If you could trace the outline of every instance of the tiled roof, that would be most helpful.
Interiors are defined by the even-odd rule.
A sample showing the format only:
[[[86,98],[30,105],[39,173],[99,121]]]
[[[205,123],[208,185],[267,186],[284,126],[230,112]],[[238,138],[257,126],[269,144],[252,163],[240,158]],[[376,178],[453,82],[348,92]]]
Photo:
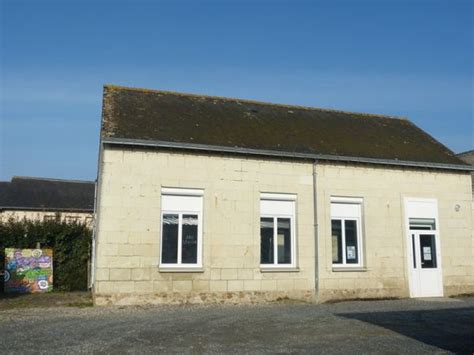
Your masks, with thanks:
[[[289,105],[275,104],[236,99],[121,87],[108,85],[104,87],[103,116],[101,134],[103,140],[124,139],[142,141],[157,141],[178,144],[188,144],[279,152],[294,154],[322,155],[332,157],[349,157],[375,159],[397,162],[401,161],[459,165],[466,165],[454,153],[407,119],[379,115],[339,111]]]
[[[11,182],[0,182],[0,209],[18,209],[68,211],[88,211],[92,212],[94,207],[94,194],[95,186],[94,182],[50,179],[41,178],[19,177],[13,177]]]

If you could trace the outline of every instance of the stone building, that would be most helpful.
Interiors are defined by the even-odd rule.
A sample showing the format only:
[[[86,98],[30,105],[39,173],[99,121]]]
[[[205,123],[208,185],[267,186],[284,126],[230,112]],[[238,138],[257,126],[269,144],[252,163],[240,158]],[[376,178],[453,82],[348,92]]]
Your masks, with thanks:
[[[32,177],[13,177],[10,182],[6,181],[0,182],[0,220],[4,221],[10,218],[19,219],[25,218],[31,220],[63,220],[69,222],[86,222],[92,226],[94,209],[95,183],[87,181],[64,180]]]
[[[95,237],[94,298],[96,304],[129,304],[175,302],[248,302],[289,298],[319,302],[333,299],[445,296],[474,292],[474,247],[472,229],[470,166],[464,163],[452,152],[407,119],[368,114],[140,89],[106,86],[104,92],[98,179],[97,222]]]
[[[471,151],[468,151],[460,153],[457,155],[461,160],[470,165],[474,168],[474,150],[469,150]],[[473,194],[474,196],[474,171],[471,171],[471,175]]]

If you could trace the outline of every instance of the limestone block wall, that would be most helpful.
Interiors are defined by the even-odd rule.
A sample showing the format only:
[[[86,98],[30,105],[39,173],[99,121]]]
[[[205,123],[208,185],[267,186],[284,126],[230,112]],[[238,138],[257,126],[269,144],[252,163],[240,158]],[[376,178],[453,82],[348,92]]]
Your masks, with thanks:
[[[319,229],[319,273],[320,299],[376,297],[409,297],[408,268],[406,257],[406,228],[404,212],[404,198],[436,198],[438,202],[439,226],[442,261],[442,271],[445,296],[474,292],[474,241],[472,225],[473,213],[470,174],[453,173],[428,170],[395,168],[364,165],[338,164],[325,163],[317,165],[317,205]],[[365,258],[365,270],[357,271],[334,271],[332,267],[330,209],[330,196],[359,197],[364,198],[363,209],[363,231]],[[456,204],[461,208],[456,211]]]
[[[315,254],[313,162],[262,159],[226,155],[186,154],[168,151],[112,148],[105,147],[100,178],[96,269],[94,291],[96,304],[132,304],[143,303],[228,301],[239,302],[270,300],[286,297],[324,301],[332,298],[409,297],[404,198],[436,198],[438,202],[439,223],[444,289],[445,296],[474,292],[474,257],[473,204],[469,174],[395,167],[324,163],[316,164],[319,258]],[[165,272],[159,269],[161,193],[161,187],[194,188],[204,189],[203,204],[203,272]],[[263,272],[260,268],[260,225],[259,204],[261,192],[290,193],[297,195],[296,208],[297,272]],[[354,271],[334,271],[332,265],[330,206],[331,196],[363,198],[363,246],[365,258],[364,268]],[[317,281],[314,275],[317,262],[319,272]]]
[[[135,304],[139,303],[224,301],[239,302],[287,297],[309,299],[314,296],[315,284],[315,261],[313,193],[313,163],[239,157],[225,155],[185,154],[173,152],[130,149],[121,149],[106,147],[104,151],[100,181],[96,260],[96,271],[94,289],[95,303]],[[159,269],[160,215],[161,187],[190,188],[204,189],[203,204],[203,272],[164,272]],[[298,270],[290,272],[264,272],[260,270],[260,192],[297,194],[296,220],[297,240],[296,250]]]

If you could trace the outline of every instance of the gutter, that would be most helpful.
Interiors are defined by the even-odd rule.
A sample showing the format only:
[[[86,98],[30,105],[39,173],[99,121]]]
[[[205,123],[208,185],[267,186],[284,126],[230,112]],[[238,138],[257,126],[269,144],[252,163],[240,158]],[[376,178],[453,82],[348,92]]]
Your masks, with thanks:
[[[94,208],[94,220],[92,237],[91,264],[89,287],[92,293],[94,301],[95,285],[96,272],[97,258],[97,240],[99,224],[100,216],[100,198],[102,187],[102,178],[103,152],[104,146],[101,132],[99,134],[99,148],[97,164],[97,177],[95,183]],[[104,107],[105,94],[104,94],[102,107]],[[102,116],[103,116],[105,112],[102,112]],[[104,121],[103,117],[102,118],[102,122]]]
[[[233,153],[275,157],[305,159],[317,161],[319,160],[343,162],[351,162],[371,164],[397,166],[401,166],[449,170],[466,171],[474,171],[474,166],[466,165],[408,161],[400,160],[356,157],[321,154],[301,153],[295,153],[280,151],[254,149],[250,148],[234,147],[211,145],[188,143],[172,142],[157,140],[144,140],[121,138],[108,137],[102,139],[102,143],[106,144],[147,147],[156,147],[174,149],[196,150],[201,151]]]
[[[94,192],[94,200],[93,223],[93,229],[92,234],[90,268],[88,276],[89,280],[88,281],[88,285],[89,289],[93,289],[95,278],[95,269],[96,261],[95,263],[96,253],[96,242],[97,228],[98,220],[97,215],[98,215],[97,211],[98,185],[98,180],[96,180]],[[101,155],[101,148],[99,148],[99,158]],[[99,160],[100,162],[100,157]]]
[[[99,225],[100,215],[100,207],[99,209],[100,202],[100,198],[102,186],[102,174],[103,150],[103,146],[102,139],[100,139],[99,144],[98,165],[97,174],[97,178],[95,186],[94,211],[94,223],[92,237],[91,265],[90,280],[90,284],[89,286],[93,293],[95,292],[95,285],[97,250],[97,238]]]
[[[314,250],[315,256],[315,292],[318,297],[319,295],[319,235],[318,230],[319,226],[318,222],[317,195],[317,175],[316,171],[317,165],[316,159],[313,164],[313,200],[314,222],[314,238],[315,247],[314,245],[315,252]]]

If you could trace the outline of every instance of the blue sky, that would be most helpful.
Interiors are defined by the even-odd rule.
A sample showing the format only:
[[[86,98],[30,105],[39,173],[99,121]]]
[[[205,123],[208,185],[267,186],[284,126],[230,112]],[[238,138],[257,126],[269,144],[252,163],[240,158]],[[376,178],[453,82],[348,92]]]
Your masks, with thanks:
[[[225,96],[338,109],[406,116],[457,153],[474,148],[473,42],[473,2],[469,0],[429,0],[235,1],[97,1],[0,0],[1,25],[0,180],[9,180],[13,175],[36,176],[93,180],[96,176],[102,88],[105,83]]]

